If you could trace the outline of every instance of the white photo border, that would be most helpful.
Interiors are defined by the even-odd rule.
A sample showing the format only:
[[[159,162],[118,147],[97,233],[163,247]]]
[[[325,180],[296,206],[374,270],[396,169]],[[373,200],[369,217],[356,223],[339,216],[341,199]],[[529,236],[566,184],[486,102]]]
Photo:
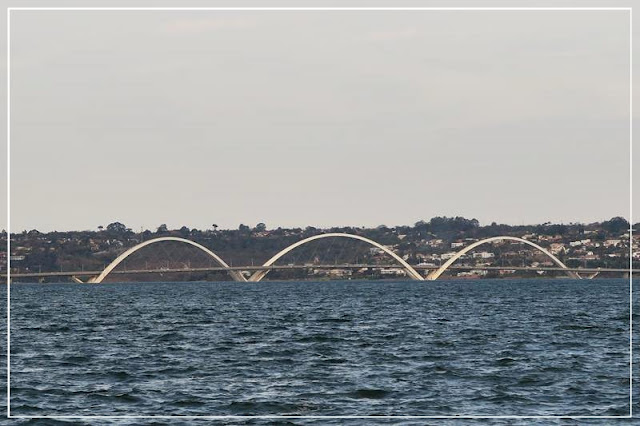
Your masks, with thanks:
[[[187,419],[214,419],[218,420],[231,419],[612,419],[633,417],[633,269],[633,121],[633,24],[632,7],[7,7],[7,58],[7,176],[7,323],[7,386],[7,418],[40,419],[166,419],[174,418]],[[10,20],[12,11],[625,11],[629,13],[629,201],[629,372],[629,414],[613,416],[609,415],[577,415],[551,415],[529,416],[507,415],[390,415],[386,416],[350,415],[309,416],[303,415],[87,415],[12,415],[10,407],[11,390],[10,383],[10,304],[11,282],[10,242],[11,238],[10,177],[10,146],[11,124],[10,91],[11,87],[10,68]]]

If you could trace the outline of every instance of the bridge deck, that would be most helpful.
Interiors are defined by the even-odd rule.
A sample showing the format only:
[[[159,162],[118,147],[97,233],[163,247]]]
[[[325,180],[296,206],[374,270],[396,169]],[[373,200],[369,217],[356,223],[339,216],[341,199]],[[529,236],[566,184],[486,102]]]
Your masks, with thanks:
[[[220,266],[200,268],[172,268],[150,269],[114,270],[110,274],[152,274],[202,272],[254,271],[269,270],[296,270],[319,269],[360,269],[364,268],[373,269],[405,269],[400,265],[351,264],[323,264],[321,265],[281,265],[259,266],[234,266],[224,267]],[[624,268],[575,268],[547,267],[507,266],[483,266],[461,265],[452,265],[448,269],[465,271],[474,270],[503,270],[525,271],[572,272],[590,274],[597,273],[631,273],[630,269]],[[69,277],[74,276],[78,277],[97,276],[103,271],[51,271],[44,272],[10,273],[11,278],[34,278],[57,277]],[[412,267],[417,270],[437,270],[440,266],[422,265],[417,265]],[[5,279],[8,274],[2,273],[0,277]]]

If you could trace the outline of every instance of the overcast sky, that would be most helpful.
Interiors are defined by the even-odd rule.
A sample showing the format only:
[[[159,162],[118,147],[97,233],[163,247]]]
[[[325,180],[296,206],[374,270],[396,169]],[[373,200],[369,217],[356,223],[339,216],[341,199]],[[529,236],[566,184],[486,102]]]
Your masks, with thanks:
[[[264,221],[268,227],[352,225],[365,226],[408,224],[437,215],[474,217],[485,223],[591,222],[629,214],[629,23],[627,11],[422,11],[418,12],[202,11],[13,11],[11,19],[11,231],[93,229],[117,220],[136,230],[158,226],[208,228],[214,223],[225,229]]]

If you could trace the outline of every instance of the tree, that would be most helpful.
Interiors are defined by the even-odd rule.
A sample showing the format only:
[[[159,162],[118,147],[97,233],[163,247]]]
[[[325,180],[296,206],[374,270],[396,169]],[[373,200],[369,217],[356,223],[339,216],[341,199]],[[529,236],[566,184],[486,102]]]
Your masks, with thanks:
[[[624,231],[628,231],[630,225],[628,221],[622,217],[615,217],[602,223],[602,228],[606,231],[612,234],[617,235]]]
[[[101,224],[99,227],[98,225],[98,229],[101,233],[104,229],[104,228]]]
[[[157,229],[156,233],[159,234],[163,234],[168,232],[168,229],[166,224],[161,224]]]
[[[433,217],[429,223],[431,232],[457,232],[461,231],[466,232],[479,228],[479,223],[477,219],[467,219],[463,217]]]
[[[212,223],[212,227],[214,231],[217,231],[218,227],[218,225],[214,223],[213,225]]]
[[[182,227],[181,227],[179,231],[181,235],[181,236],[185,238],[189,236],[190,232],[190,230],[188,227],[184,226]]]
[[[254,231],[258,232],[262,232],[266,231],[266,227],[265,223],[259,223],[255,226]]]
[[[121,235],[127,232],[127,227],[123,224],[119,222],[115,222],[108,225],[107,226],[107,231],[112,234],[117,235]]]
[[[427,224],[424,220],[420,220],[414,224],[415,231],[419,234],[421,234],[425,235],[430,231],[428,222]]]

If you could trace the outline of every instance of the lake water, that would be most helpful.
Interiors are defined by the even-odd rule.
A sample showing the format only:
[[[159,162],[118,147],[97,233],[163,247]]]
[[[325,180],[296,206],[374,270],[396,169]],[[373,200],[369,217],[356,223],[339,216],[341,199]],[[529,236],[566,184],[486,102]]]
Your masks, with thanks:
[[[424,282],[352,281],[339,282],[167,283],[78,285],[74,284],[16,284],[11,287],[11,406],[13,415],[108,415],[131,414],[245,415],[627,415],[629,411],[629,280],[504,279]]]

